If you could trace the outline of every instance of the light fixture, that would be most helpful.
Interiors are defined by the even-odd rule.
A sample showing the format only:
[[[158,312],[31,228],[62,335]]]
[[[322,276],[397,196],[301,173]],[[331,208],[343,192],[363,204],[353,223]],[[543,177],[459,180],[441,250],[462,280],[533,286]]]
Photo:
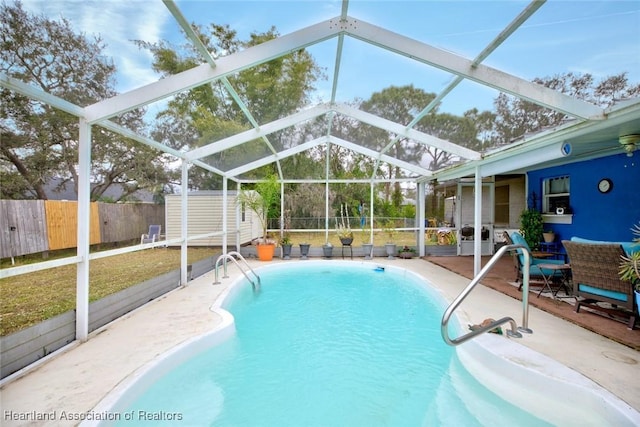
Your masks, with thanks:
[[[628,157],[633,156],[633,153],[636,149],[638,144],[640,144],[640,134],[629,134],[631,135],[619,136],[619,142],[623,147],[624,151],[626,152]]]

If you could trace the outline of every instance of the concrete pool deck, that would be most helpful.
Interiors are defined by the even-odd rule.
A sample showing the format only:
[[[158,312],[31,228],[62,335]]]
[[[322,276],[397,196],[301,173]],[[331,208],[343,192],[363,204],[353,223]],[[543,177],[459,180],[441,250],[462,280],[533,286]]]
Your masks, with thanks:
[[[2,426],[32,425],[45,426],[69,426],[78,424],[77,416],[90,412],[108,393],[136,371],[168,350],[193,337],[210,331],[220,324],[222,318],[209,310],[216,299],[240,273],[234,265],[229,266],[230,277],[218,285],[212,285],[214,274],[210,272],[124,316],[92,334],[86,343],[72,345],[44,359],[29,371],[11,381],[6,380],[0,391]],[[514,341],[552,358],[589,378],[634,408],[640,411],[640,353],[635,350],[538,309],[530,306],[529,327],[535,332]],[[519,325],[522,321],[522,303],[511,297],[484,286],[478,286],[456,312],[463,323],[479,323],[486,318],[513,317]],[[447,300],[452,301],[468,283],[468,279],[427,261],[419,259],[407,260],[378,258],[368,262],[374,265],[388,265],[413,271],[435,284]],[[249,259],[250,266],[257,267],[265,264]],[[305,261],[291,260],[273,262],[296,263]]]

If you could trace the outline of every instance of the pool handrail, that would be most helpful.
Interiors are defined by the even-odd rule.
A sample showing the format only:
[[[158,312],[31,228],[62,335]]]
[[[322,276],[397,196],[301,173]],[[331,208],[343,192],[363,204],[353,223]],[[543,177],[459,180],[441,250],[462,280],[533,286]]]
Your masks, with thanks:
[[[528,328],[528,313],[529,307],[528,300],[530,271],[529,273],[531,255],[528,248],[522,245],[514,244],[503,246],[497,251],[485,266],[463,291],[454,300],[445,311],[441,324],[441,332],[444,342],[451,346],[456,346],[465,342],[481,334],[488,332],[505,323],[510,323],[511,329],[507,331],[507,336],[521,339],[522,335],[520,332],[528,333],[532,333],[532,330]],[[524,256],[522,296],[523,310],[523,316],[522,327],[518,327],[514,319],[510,317],[504,317],[472,331],[458,338],[450,338],[448,332],[448,325],[450,318],[453,313],[480,281],[493,267],[506,251],[511,251],[521,249]]]
[[[261,283],[260,277],[259,277],[247,262],[245,258],[237,251],[230,251],[226,253],[221,255],[220,255],[216,261],[214,271],[215,269],[215,280],[212,284],[220,284],[219,277],[219,265],[221,261],[224,261],[223,266],[224,270],[224,274],[223,278],[228,278],[227,269],[227,264],[226,260],[229,259],[235,263],[235,264],[244,275],[248,281],[252,284],[254,291],[259,290]],[[251,279],[247,273],[237,261],[235,257],[239,258],[250,271],[257,280],[257,284]]]

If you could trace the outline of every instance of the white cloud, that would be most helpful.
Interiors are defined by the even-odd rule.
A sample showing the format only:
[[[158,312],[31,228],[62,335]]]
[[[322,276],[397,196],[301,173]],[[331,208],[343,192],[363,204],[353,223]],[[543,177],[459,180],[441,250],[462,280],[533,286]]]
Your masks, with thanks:
[[[85,34],[89,37],[100,36],[106,45],[104,55],[112,57],[117,69],[117,91],[124,92],[150,83],[160,78],[151,69],[152,56],[147,52],[139,49],[132,41],[136,39],[151,42],[162,40],[165,27],[172,22],[171,14],[161,2],[138,0],[82,1],[27,1],[23,3],[24,8],[33,13],[39,14],[43,13],[51,19],[59,19],[63,17],[69,21],[76,32]]]

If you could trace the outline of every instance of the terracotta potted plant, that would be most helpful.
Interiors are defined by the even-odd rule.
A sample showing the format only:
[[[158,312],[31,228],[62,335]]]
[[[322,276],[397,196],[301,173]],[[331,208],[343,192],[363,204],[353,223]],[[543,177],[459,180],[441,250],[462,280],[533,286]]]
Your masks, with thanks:
[[[243,205],[250,210],[256,213],[260,221],[262,229],[262,237],[257,240],[256,251],[259,259],[263,261],[268,261],[272,260],[275,250],[276,242],[267,235],[267,229],[269,214],[272,205],[277,201],[280,192],[280,188],[275,175],[271,175],[263,181],[256,184],[254,190],[244,190],[240,192],[237,201],[238,203]]]

